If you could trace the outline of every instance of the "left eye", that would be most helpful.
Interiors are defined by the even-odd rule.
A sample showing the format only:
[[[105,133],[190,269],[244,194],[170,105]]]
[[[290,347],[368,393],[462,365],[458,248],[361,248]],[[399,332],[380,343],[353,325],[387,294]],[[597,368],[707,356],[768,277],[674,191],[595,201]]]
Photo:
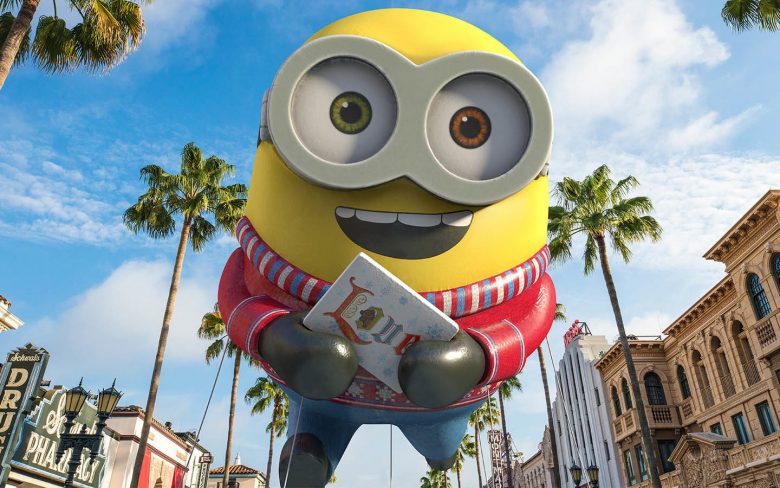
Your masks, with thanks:
[[[367,98],[361,94],[356,92],[344,92],[336,97],[331,104],[330,113],[330,118],[333,125],[337,130],[346,134],[356,134],[363,131],[370,124],[372,113],[371,105]]]
[[[380,71],[368,63],[351,58],[340,57],[327,60],[315,66],[302,77],[295,89],[291,113],[293,125],[298,138],[311,153],[331,163],[344,164],[360,162],[376,154],[388,141],[396,125],[397,104],[393,89]]]

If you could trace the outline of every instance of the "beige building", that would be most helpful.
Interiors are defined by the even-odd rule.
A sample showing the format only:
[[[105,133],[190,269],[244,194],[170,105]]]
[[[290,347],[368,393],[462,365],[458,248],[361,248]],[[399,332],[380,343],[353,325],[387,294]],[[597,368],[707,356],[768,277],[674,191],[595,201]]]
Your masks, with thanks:
[[[19,329],[18,328],[24,324],[20,319],[10,312],[11,304],[4,296],[0,295],[0,332]]]
[[[663,484],[670,487],[780,487],[780,434],[778,430],[778,412],[780,408],[780,244],[780,189],[768,192],[705,254],[705,258],[723,263],[726,274],[716,285],[664,330],[665,338],[656,340],[631,340],[631,347],[637,370]],[[642,450],[637,414],[627,380],[626,367],[620,344],[615,344],[596,365],[601,373],[609,395],[616,449],[620,454],[626,485],[649,486],[645,456]]]
[[[261,473],[256,469],[243,465],[239,455],[231,465],[229,471],[229,478],[230,482],[235,482],[235,488],[266,488],[265,475]],[[224,465],[211,470],[209,477],[208,488],[225,488],[223,485]]]
[[[550,440],[550,429],[546,427],[544,432],[543,439],[539,446],[539,450],[529,458],[523,462],[515,461],[513,468],[513,476],[514,488],[554,488],[552,477],[552,470],[554,469],[553,456]]]

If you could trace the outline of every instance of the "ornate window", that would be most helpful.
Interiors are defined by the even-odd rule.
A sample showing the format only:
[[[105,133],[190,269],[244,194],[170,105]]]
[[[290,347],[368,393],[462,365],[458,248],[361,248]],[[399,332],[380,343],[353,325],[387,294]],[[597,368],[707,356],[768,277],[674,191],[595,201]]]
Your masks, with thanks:
[[[677,365],[677,377],[681,393],[683,399],[688,399],[691,395],[690,388],[687,377],[686,373],[682,365]]]
[[[750,442],[750,438],[749,431],[747,424],[742,413],[741,412],[732,416],[732,421],[735,431],[737,439],[739,444],[745,444]]]
[[[646,481],[648,478],[648,473],[646,465],[646,462],[642,446],[637,444],[635,447],[635,452],[638,466],[640,481]]]
[[[773,416],[769,405],[767,401],[764,401],[756,405],[756,409],[762,430],[763,434],[766,436],[773,434],[777,430],[775,424]]]
[[[732,334],[742,368],[749,386],[755,384],[761,379],[747,334],[745,333],[743,324],[739,321],[735,321],[732,326]]]
[[[747,278],[747,288],[749,296],[753,305],[755,314],[757,319],[760,319],[766,316],[772,311],[768,301],[767,296],[758,276],[754,273],[750,273]]]
[[[622,415],[622,410],[620,401],[618,393],[616,387],[612,386],[611,390],[612,396],[613,406],[615,417],[618,417]]]
[[[675,466],[669,458],[671,455],[678,441],[670,440],[658,440],[658,449],[660,454],[663,472],[666,473],[675,470]]]
[[[776,253],[772,255],[771,265],[772,273],[775,277],[777,284],[779,290],[780,288],[780,253]]]
[[[723,392],[726,398],[730,397],[735,394],[735,388],[730,368],[726,356],[725,350],[720,339],[716,336],[713,336],[711,340],[711,352],[714,359],[719,381],[723,390]]]
[[[645,386],[649,405],[666,405],[666,400],[665,395],[660,377],[655,372],[648,372],[644,378]]]
[[[621,383],[621,387],[624,399],[624,403],[627,410],[633,408],[632,400],[627,380],[623,378]]]

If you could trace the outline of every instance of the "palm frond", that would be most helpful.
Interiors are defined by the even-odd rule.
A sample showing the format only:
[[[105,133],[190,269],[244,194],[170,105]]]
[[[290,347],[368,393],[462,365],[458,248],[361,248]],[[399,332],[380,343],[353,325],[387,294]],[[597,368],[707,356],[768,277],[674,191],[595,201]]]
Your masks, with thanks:
[[[18,66],[25,62],[29,56],[31,51],[31,43],[30,39],[31,29],[29,27],[22,39],[14,60],[13,66]],[[8,35],[15,20],[15,16],[10,12],[7,12],[0,15],[0,46],[3,45]],[[0,0],[0,10],[6,10],[2,6],[3,0]]]
[[[199,252],[204,248],[206,243],[216,234],[216,228],[210,222],[198,214],[193,220],[190,232],[190,240],[192,248],[195,252]]]
[[[225,340],[219,339],[214,341],[207,347],[205,355],[205,359],[207,364],[211,364],[211,361],[220,357],[222,353],[225,346],[224,341]]]
[[[598,260],[598,254],[597,243],[592,235],[588,234],[586,237],[586,240],[583,255],[584,273],[587,275],[591,273],[595,268],[595,265]]]
[[[726,24],[736,31],[742,31],[750,28],[759,22],[758,5],[758,0],[728,0],[724,5],[721,14],[722,18]]]
[[[773,32],[777,31],[780,27],[780,2],[777,0],[759,0],[758,9],[759,27],[763,30]]]
[[[64,19],[47,16],[41,16],[39,20],[32,46],[32,55],[39,67],[47,73],[60,73],[74,69],[78,62],[76,43],[73,32],[67,28]]]
[[[501,393],[505,399],[510,399],[513,393],[522,391],[522,384],[517,376],[513,376],[504,381],[499,388]]]
[[[560,303],[556,303],[554,315],[554,321],[564,321],[564,323],[567,319],[566,314],[566,306]]]

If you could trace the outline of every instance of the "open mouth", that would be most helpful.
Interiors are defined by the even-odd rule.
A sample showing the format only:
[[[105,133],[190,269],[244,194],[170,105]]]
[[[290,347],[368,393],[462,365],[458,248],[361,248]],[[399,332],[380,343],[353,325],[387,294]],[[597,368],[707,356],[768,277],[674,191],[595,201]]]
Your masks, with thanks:
[[[369,251],[390,257],[405,259],[423,259],[438,255],[452,248],[464,237],[470,226],[473,216],[471,210],[434,214],[390,212],[365,210],[339,206],[335,210],[336,219],[343,232],[357,245]]]

